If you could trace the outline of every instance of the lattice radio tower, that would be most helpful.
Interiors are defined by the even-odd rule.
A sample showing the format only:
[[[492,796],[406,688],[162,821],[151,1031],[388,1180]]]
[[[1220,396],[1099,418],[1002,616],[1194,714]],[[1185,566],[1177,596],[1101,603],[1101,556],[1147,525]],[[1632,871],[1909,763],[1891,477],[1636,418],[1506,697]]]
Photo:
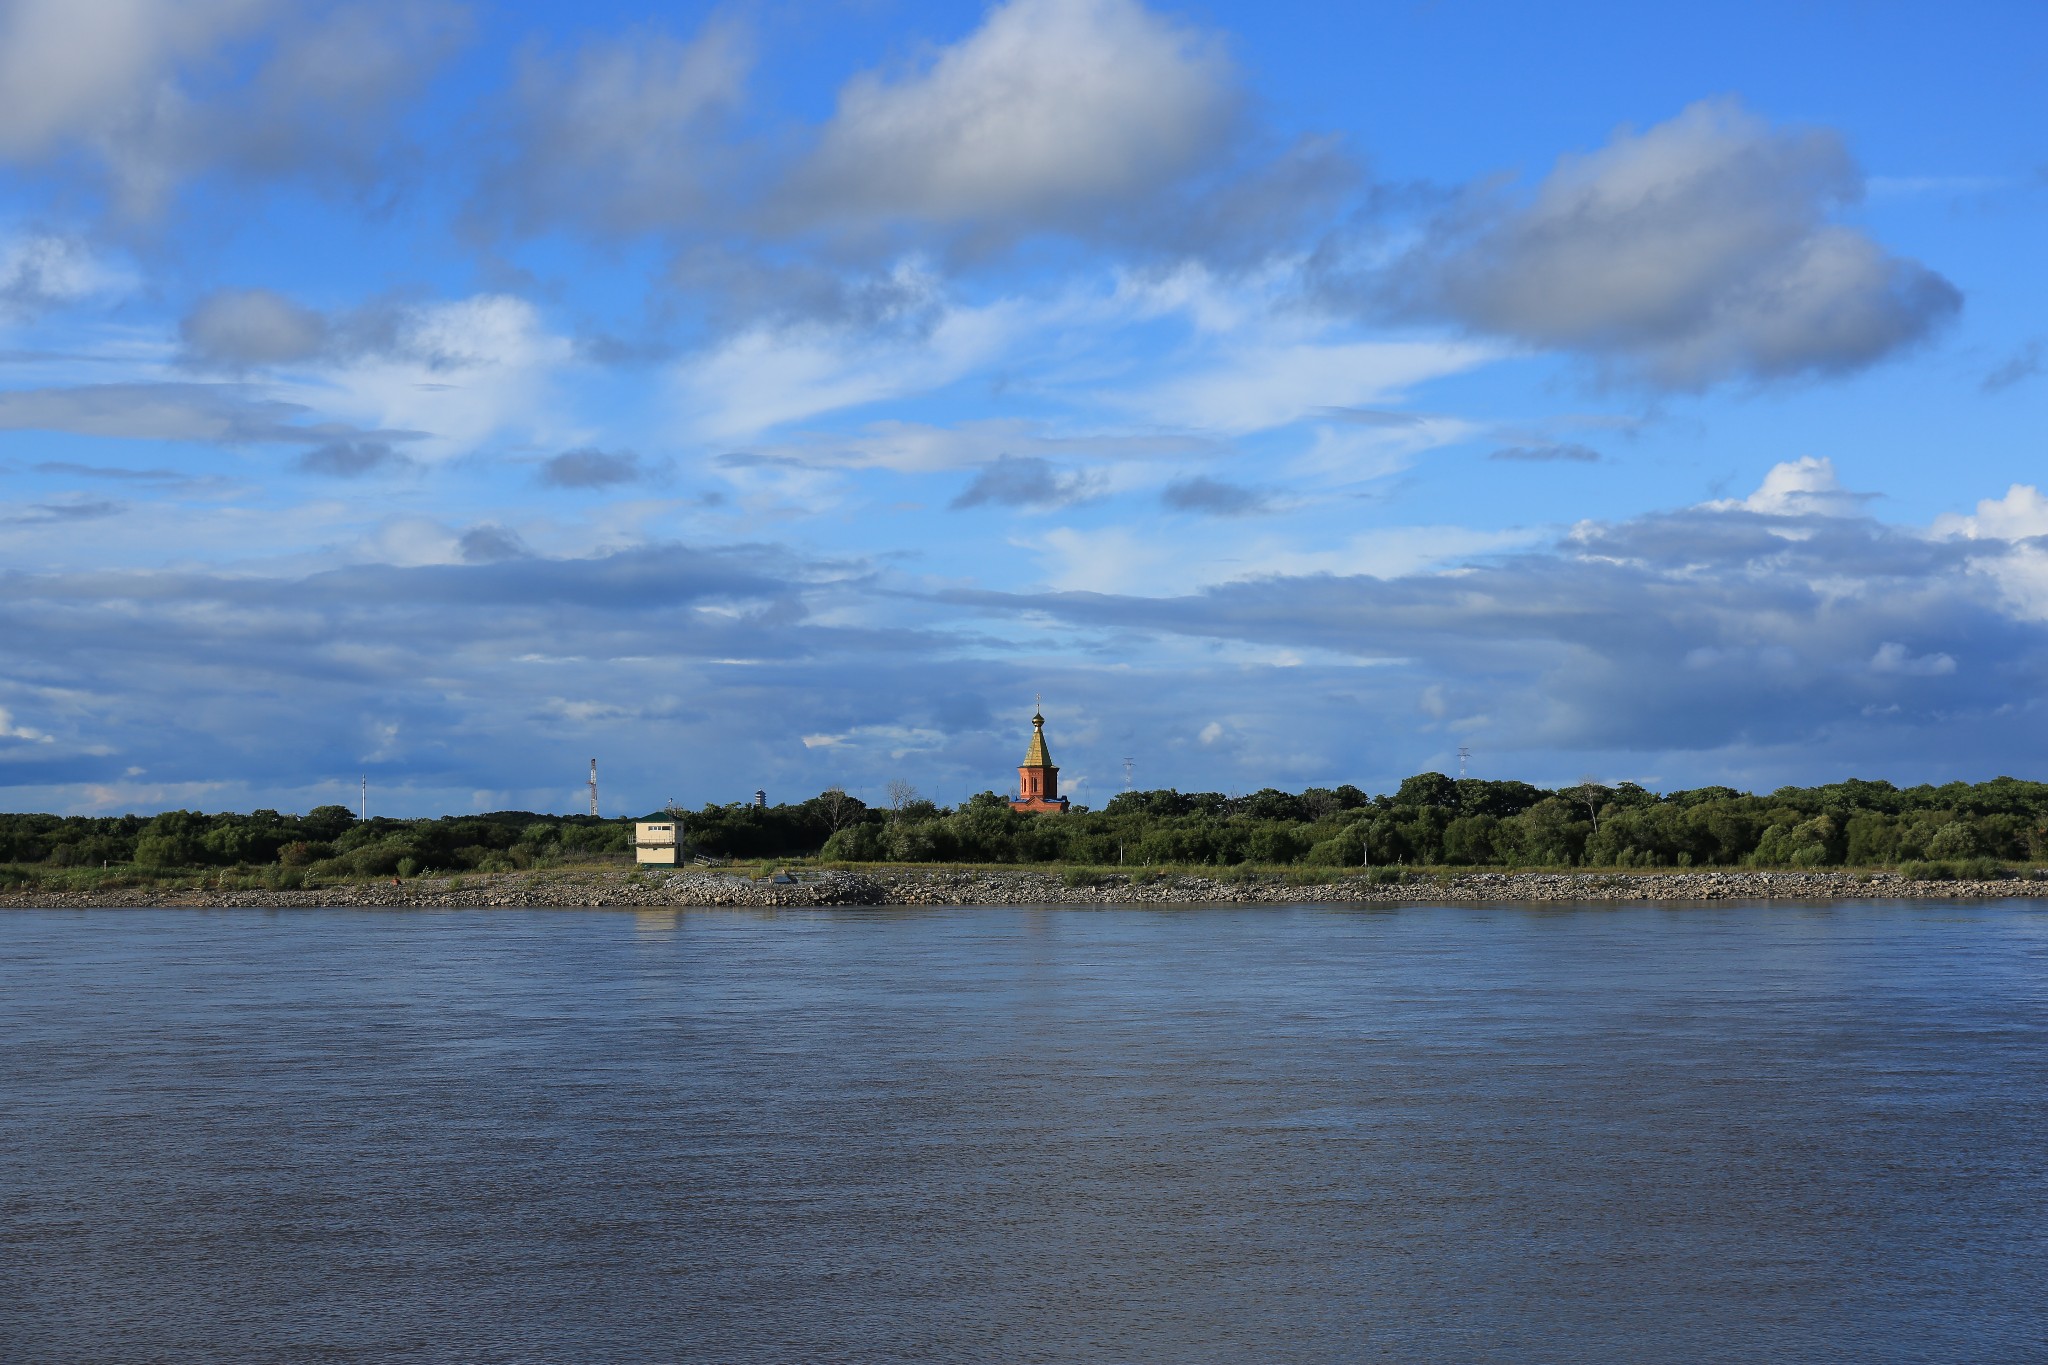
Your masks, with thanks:
[[[592,818],[598,817],[599,813],[598,781],[597,776],[597,761],[594,757],[590,762],[590,775],[588,783],[589,793],[589,813]]]
[[[1127,792],[1132,789],[1133,777],[1134,759],[1127,756],[1122,760],[1124,768],[1124,787]]]
[[[1458,758],[1460,770],[1460,780],[1465,779],[1467,774],[1467,765],[1470,753],[1469,747],[1461,745],[1458,750]]]

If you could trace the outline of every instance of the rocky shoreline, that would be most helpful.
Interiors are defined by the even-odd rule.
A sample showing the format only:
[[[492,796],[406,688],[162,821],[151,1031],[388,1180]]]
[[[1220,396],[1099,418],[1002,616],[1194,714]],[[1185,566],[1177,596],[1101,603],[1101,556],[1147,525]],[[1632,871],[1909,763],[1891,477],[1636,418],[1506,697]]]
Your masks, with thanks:
[[[2048,898],[2048,869],[1991,881],[1922,881],[1887,872],[1744,871],[1411,874],[1400,882],[1373,882],[1357,875],[1330,883],[1298,883],[1282,877],[1105,875],[1091,884],[1073,885],[1061,872],[1005,869],[831,871],[757,880],[718,871],[597,870],[521,872],[284,890],[110,889],[86,893],[15,889],[0,893],[0,908],[518,908],[779,908],[1038,905],[1076,906],[1360,903],[1364,904],[1796,901]]]

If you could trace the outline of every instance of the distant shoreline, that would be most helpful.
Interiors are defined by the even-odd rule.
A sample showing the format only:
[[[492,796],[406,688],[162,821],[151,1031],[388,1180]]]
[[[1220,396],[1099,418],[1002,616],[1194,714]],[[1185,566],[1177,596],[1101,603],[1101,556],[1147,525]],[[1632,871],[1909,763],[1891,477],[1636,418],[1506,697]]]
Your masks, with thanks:
[[[417,878],[399,883],[373,881],[300,890],[203,890],[137,887],[68,892],[24,888],[0,893],[0,909],[185,907],[278,909],[336,907],[393,908],[786,908],[1045,905],[1086,906],[1352,903],[1363,904],[1792,901],[2048,898],[2048,873],[1991,880],[1916,881],[1894,872],[1755,871],[1589,872],[1477,872],[1410,875],[1400,882],[1375,882],[1358,875],[1327,882],[1302,882],[1279,876],[1210,878],[1190,875],[1106,874],[1084,885],[1059,872],[1017,868],[985,869],[887,869],[809,873],[794,881],[754,880],[736,874],[695,869],[542,871]]]

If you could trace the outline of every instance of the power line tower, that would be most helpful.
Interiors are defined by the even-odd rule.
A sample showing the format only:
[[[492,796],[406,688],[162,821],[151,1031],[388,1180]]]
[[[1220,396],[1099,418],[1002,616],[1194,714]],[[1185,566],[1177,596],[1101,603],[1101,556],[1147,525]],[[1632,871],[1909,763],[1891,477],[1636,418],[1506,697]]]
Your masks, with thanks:
[[[1469,747],[1461,745],[1458,750],[1458,758],[1460,770],[1460,780],[1466,779],[1467,768],[1470,752]]]
[[[597,761],[594,757],[590,762],[590,775],[588,783],[589,795],[589,815],[594,818],[599,816],[599,804],[597,770]]]

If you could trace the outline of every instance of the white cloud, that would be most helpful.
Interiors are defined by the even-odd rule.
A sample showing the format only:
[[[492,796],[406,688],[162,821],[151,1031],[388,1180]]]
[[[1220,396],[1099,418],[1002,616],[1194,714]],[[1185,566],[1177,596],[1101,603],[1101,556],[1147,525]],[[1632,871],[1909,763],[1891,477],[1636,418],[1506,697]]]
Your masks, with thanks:
[[[1297,536],[1264,531],[1234,535],[1219,531],[1203,536],[1201,555],[1191,558],[1185,538],[1167,529],[1153,534],[1126,526],[1088,530],[1062,526],[1021,544],[1037,552],[1049,588],[1059,591],[1175,596],[1222,584],[1267,578],[1315,576],[1393,578],[1532,542],[1540,533],[1521,530],[1487,531],[1448,526],[1408,526],[1362,532],[1323,548],[1304,547]]]
[[[2003,498],[1980,500],[1974,517],[1946,513],[1934,521],[1933,532],[1938,536],[1974,539],[2019,540],[2048,534],[2048,501],[2034,485],[2014,483]]]
[[[52,736],[41,731],[15,723],[11,712],[6,708],[0,706],[0,739],[12,739],[40,743],[52,743]]]
[[[297,174],[359,187],[380,177],[394,114],[463,27],[462,10],[433,0],[355,0],[287,5],[275,0],[13,0],[0,8],[0,89],[9,116],[0,122],[0,158],[22,162],[58,162],[74,151],[106,184],[118,211],[137,220],[154,214],[186,178],[216,168],[255,178]]]
[[[1776,464],[1767,473],[1759,488],[1746,498],[1718,500],[1705,505],[1713,510],[1741,510],[1777,516],[1853,516],[1867,497],[1843,488],[1830,458],[1806,456],[1793,461]]]
[[[0,122],[0,156],[25,157],[45,154],[69,136],[110,134],[125,119],[142,116],[138,106],[173,93],[166,87],[174,67],[254,27],[274,7],[270,0],[15,0],[0,10],[0,89],[6,92],[8,117]]]
[[[1151,462],[1217,454],[1216,444],[1178,434],[1087,430],[1059,433],[1032,419],[987,418],[947,425],[898,420],[877,421],[858,428],[850,434],[801,433],[785,441],[755,448],[754,453],[769,459],[836,468],[889,470],[900,473],[929,473],[978,468],[1000,454],[1052,459],[1124,462]]]
[[[412,306],[397,315],[388,345],[340,359],[277,387],[304,403],[390,429],[426,432],[429,436],[407,447],[408,453],[424,458],[466,453],[484,441],[511,430],[521,439],[554,444],[572,443],[580,433],[559,430],[552,404],[554,376],[574,362],[574,343],[549,331],[532,304],[511,295],[483,294],[463,299]]]
[[[729,153],[719,123],[739,106],[752,49],[743,26],[729,18],[713,18],[691,42],[648,27],[584,46],[571,64],[558,66],[529,53],[515,83],[512,124],[503,141],[510,154],[487,172],[482,203],[524,229],[564,220],[603,232],[628,234],[680,226],[701,214],[713,200],[713,185]]]
[[[329,341],[329,323],[319,313],[268,289],[221,290],[202,299],[183,321],[180,329],[187,352],[195,360],[228,367],[259,366],[308,360],[319,354]]]
[[[1918,262],[1895,256],[1856,229],[1828,222],[1828,215],[1860,196],[1862,177],[1838,136],[1825,129],[1775,129],[1731,99],[1699,102],[1669,121],[1640,132],[1624,128],[1596,152],[1563,157],[1527,203],[1465,216],[1392,270],[1390,290],[1420,311],[1453,316],[1483,330],[1597,356],[1628,375],[1691,389],[1734,376],[1768,379],[1860,369],[1923,338],[1961,307],[1955,287]]]
[[[1197,166],[1228,127],[1238,107],[1233,71],[1218,38],[1176,24],[1133,0],[1010,0],[993,8],[977,31],[898,78],[867,72],[848,82],[814,153],[787,191],[783,213],[810,222],[921,221],[1029,226],[1056,223],[1134,201]]]
[[[1381,422],[1354,422],[1341,417],[1315,424],[1309,449],[1289,463],[1294,475],[1323,482],[1354,482],[1386,477],[1409,468],[1418,454],[1475,436],[1482,428],[1467,420],[1450,416],[1418,414],[1412,420]]]
[[[1955,673],[1957,666],[1955,659],[1946,653],[1933,653],[1915,656],[1904,644],[1897,642],[1882,642],[1870,659],[1869,668],[1873,673],[1915,677],[1942,677]]]
[[[1282,427],[1324,408],[1352,407],[1392,401],[1416,384],[1469,369],[1495,354],[1489,347],[1450,341],[1369,341],[1322,343],[1303,341],[1241,347],[1228,350],[1173,379],[1126,396],[1106,395],[1104,399],[1130,408],[1161,424],[1236,434]]]
[[[130,271],[115,266],[78,237],[47,233],[22,233],[0,241],[0,313],[34,314],[48,307],[69,304],[131,286],[135,278]]]
[[[675,372],[682,421],[692,433],[704,440],[738,442],[816,415],[930,391],[951,383],[1001,355],[1025,328],[1018,307],[999,301],[978,307],[947,307],[925,329],[845,328],[810,322],[749,330],[680,365]]]
[[[1996,582],[2009,608],[2033,620],[2048,620],[2048,552],[2032,539],[2048,535],[2048,501],[2034,485],[2012,484],[2003,498],[1980,500],[1974,515],[1944,514],[1935,520],[1931,533],[1937,538],[1991,542],[1969,561],[1973,568]]]

